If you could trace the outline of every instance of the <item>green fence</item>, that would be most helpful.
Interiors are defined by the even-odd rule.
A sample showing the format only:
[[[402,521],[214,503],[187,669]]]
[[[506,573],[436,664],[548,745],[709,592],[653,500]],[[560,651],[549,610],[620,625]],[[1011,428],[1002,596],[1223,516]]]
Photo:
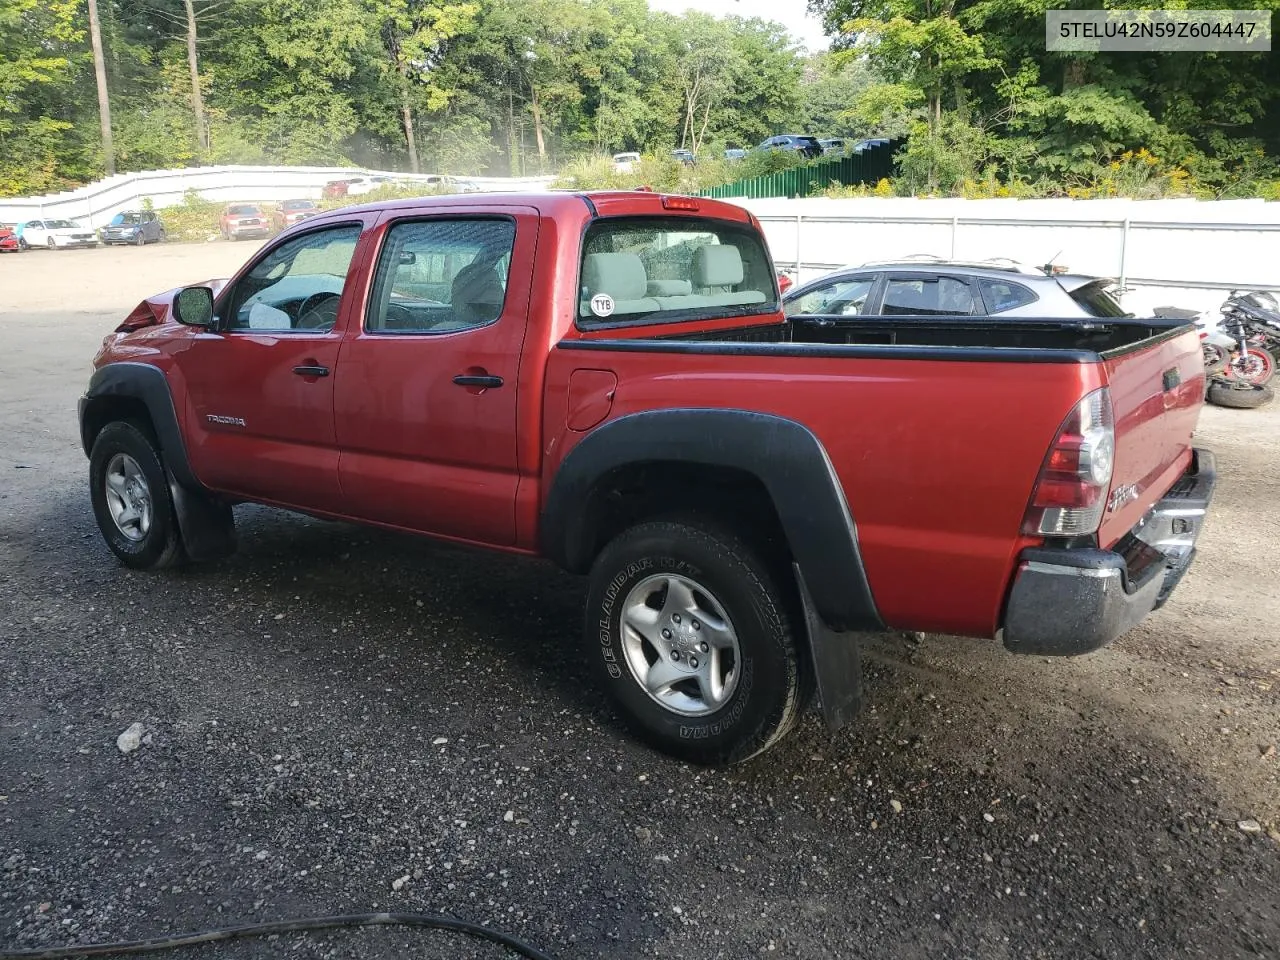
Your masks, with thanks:
[[[905,141],[896,139],[869,148],[861,152],[832,159],[818,160],[811,163],[770,174],[709,188],[701,192],[700,196],[718,199],[741,197],[754,199],[776,197],[802,197],[820,193],[834,182],[841,185],[873,184],[892,176],[894,155]]]

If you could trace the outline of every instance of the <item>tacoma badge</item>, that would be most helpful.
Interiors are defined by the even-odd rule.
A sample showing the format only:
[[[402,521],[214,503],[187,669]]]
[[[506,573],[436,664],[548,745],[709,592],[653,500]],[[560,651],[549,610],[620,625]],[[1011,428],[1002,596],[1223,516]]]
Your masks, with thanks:
[[[1111,492],[1108,502],[1108,512],[1113,512],[1119,509],[1129,502],[1137,499],[1139,493],[1137,484],[1131,483],[1117,486]]]

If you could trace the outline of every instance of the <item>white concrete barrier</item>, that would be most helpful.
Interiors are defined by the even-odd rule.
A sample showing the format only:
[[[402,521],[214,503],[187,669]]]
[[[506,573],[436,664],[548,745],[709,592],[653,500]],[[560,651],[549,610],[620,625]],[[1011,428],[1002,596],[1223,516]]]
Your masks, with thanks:
[[[59,218],[76,220],[84,225],[96,227],[106,224],[119,211],[139,208],[148,198],[157,210],[180,203],[188,190],[195,190],[206,200],[218,202],[243,201],[276,201],[294,198],[318,198],[325,182],[361,175],[381,175],[403,180],[426,179],[408,174],[352,168],[247,166],[213,166],[207,167],[125,173],[74,190],[39,197],[19,198],[0,198],[0,223],[15,223],[33,219]],[[506,178],[458,177],[486,192],[529,191],[542,192],[554,178]]]
[[[1035,265],[1053,261],[1077,272],[1117,279],[1126,308],[1141,315],[1162,304],[1202,309],[1217,307],[1231,289],[1280,289],[1280,203],[1261,201],[1007,199],[809,198],[732,200],[760,217],[776,262],[803,282],[842,266],[920,254],[970,260],[1004,257]]]

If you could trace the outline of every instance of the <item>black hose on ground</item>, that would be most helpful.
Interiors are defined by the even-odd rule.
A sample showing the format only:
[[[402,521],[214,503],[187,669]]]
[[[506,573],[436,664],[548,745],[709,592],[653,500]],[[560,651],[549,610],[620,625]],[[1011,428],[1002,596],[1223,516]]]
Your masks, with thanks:
[[[351,915],[318,917],[243,925],[184,934],[162,936],[136,941],[14,950],[0,949],[0,960],[62,960],[75,957],[136,954],[173,949],[226,940],[322,930],[377,926],[406,926],[460,933],[497,944],[529,960],[555,960],[550,955],[512,936],[479,924],[441,915],[406,913],[375,913]]]

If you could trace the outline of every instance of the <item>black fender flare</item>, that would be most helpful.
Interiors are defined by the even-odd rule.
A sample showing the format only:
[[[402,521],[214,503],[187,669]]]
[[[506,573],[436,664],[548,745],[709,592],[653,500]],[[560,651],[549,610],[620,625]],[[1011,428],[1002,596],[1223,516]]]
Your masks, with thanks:
[[[205,560],[229,555],[235,548],[234,523],[229,505],[211,496],[196,477],[190,465],[167,378],[159,368],[145,363],[118,361],[96,369],[84,395],[79,402],[78,414],[82,446],[87,457],[91,454],[97,428],[110,420],[99,415],[100,405],[116,398],[139,401],[146,409],[162,453],[169,480],[170,492],[186,555],[193,560]]]
[[[566,456],[552,482],[542,515],[542,552],[565,570],[582,574],[589,569],[594,541],[583,508],[598,481],[611,471],[634,463],[672,461],[738,469],[759,479],[771,499],[815,613],[833,631],[877,631],[886,629],[874,603],[860,552],[855,522],[828,454],[816,436],[801,423],[774,415],[735,409],[675,408],[624,415],[588,433]]]
[[[145,406],[165,458],[166,465],[179,483],[197,492],[203,488],[191,469],[168,382],[162,370],[150,364],[127,361],[117,361],[102,366],[93,373],[88,387],[79,404],[79,421],[82,445],[86,456],[90,455],[94,439],[94,426],[100,419],[91,415],[96,402],[114,398],[126,398],[139,401]]]

